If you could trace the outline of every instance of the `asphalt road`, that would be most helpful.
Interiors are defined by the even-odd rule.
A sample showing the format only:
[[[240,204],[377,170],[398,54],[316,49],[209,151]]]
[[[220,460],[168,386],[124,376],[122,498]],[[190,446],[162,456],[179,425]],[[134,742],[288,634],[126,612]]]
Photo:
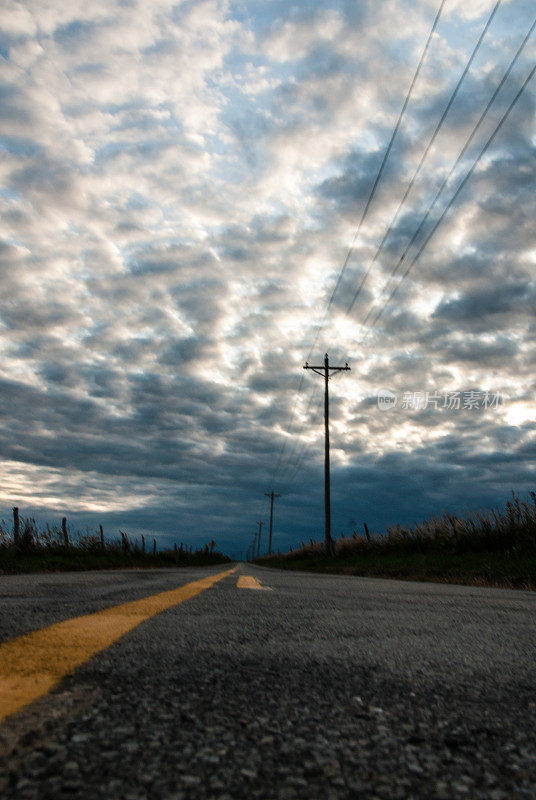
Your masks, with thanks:
[[[528,592],[282,572],[241,565],[237,571],[196,596],[146,621],[65,678],[57,688],[0,724],[0,797],[21,800],[55,798],[147,800],[270,798],[274,800],[356,798],[504,799],[536,797],[535,594]],[[174,588],[222,570],[217,568],[0,577],[0,640],[6,640],[53,623]],[[254,575],[267,590],[236,588],[238,575]]]

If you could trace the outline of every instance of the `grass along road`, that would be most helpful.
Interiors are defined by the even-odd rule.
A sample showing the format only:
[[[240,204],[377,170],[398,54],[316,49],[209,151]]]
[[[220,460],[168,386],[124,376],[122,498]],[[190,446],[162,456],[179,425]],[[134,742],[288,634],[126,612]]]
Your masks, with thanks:
[[[364,533],[338,537],[333,543],[333,553],[327,557],[323,541],[311,542],[289,552],[255,559],[256,563],[281,569],[313,571],[474,585],[493,586],[536,590],[536,493],[531,492],[528,500],[522,501],[512,491],[512,499],[501,509],[458,516],[447,513],[413,526],[393,526],[385,534],[371,533],[364,524]]]

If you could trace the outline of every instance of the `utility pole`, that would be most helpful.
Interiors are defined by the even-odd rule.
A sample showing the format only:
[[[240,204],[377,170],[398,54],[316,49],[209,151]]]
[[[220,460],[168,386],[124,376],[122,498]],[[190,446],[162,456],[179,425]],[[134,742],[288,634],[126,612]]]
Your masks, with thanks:
[[[261,556],[260,555],[260,550],[261,534],[263,523],[262,521],[259,521],[259,525],[258,538],[257,543],[258,541],[257,552],[257,557]]]
[[[324,403],[325,445],[325,478],[324,482],[325,496],[325,546],[327,555],[331,554],[332,550],[331,523],[330,486],[330,451],[329,428],[329,381],[331,372],[350,371],[347,361],[345,366],[330,366],[328,355],[326,352],[324,360],[324,364],[320,366],[315,366],[309,365],[307,361],[303,369],[310,369],[323,377],[325,382]]]
[[[272,536],[273,526],[273,507],[274,499],[281,496],[278,494],[274,494],[274,490],[270,493],[265,493],[265,496],[270,497],[271,501],[270,506],[270,517],[269,536],[269,540],[268,555],[271,555]]]

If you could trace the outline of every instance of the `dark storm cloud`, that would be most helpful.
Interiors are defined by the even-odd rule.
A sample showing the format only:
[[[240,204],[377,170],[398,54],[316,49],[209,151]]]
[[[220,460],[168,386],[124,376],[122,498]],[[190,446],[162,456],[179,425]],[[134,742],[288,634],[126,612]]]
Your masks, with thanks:
[[[79,316],[76,310],[59,302],[49,301],[45,307],[29,301],[23,313],[23,323],[25,331],[31,335],[37,331],[43,332],[58,325],[76,320]],[[11,306],[9,299],[4,299],[3,304],[0,300],[0,307],[2,311],[2,318],[6,327],[16,330],[20,330],[21,324],[21,309]]]
[[[484,341],[476,339],[464,340],[449,344],[445,346],[437,345],[435,349],[440,349],[450,360],[458,362],[476,362],[491,366],[495,365],[499,366],[503,364],[505,359],[513,359],[520,351],[519,345],[505,336],[500,336],[491,341]]]
[[[512,312],[518,313],[530,313],[535,306],[536,296],[534,288],[526,283],[505,283],[490,289],[484,288],[465,293],[461,297],[442,301],[433,313],[434,317],[446,319],[457,322],[472,321],[477,318],[508,314]]]
[[[253,426],[243,408],[238,414],[232,398],[224,402],[209,384],[198,384],[189,392],[182,382],[166,386],[157,374],[131,377],[130,392],[133,414],[118,419],[102,405],[86,400],[77,402],[65,396],[60,386],[54,391],[33,390],[13,382],[2,381],[1,415],[11,419],[10,431],[3,434],[0,445],[5,458],[16,460],[30,460],[34,464],[68,468],[84,469],[89,464],[104,474],[123,476],[144,476],[174,479],[187,483],[232,483],[237,477],[226,473],[227,455],[216,456],[196,443],[201,429],[212,433],[230,432],[229,447],[239,454],[244,445],[263,446],[258,431],[239,430],[240,420],[245,420],[248,427]],[[51,366],[48,380],[56,382],[57,376]],[[61,438],[53,435],[60,425],[62,430]],[[262,449],[274,451],[268,440]]]
[[[351,468],[334,472],[335,502],[338,507],[336,533],[349,533],[350,508],[361,530],[361,520],[367,521],[372,530],[383,532],[386,525],[414,524],[434,515],[438,516],[444,511],[462,514],[503,504],[508,498],[508,482],[526,492],[534,480],[534,469],[521,458],[521,450],[476,455],[469,450],[455,451],[456,441],[450,441],[443,450],[443,457],[439,461],[437,448],[424,449],[411,456],[393,453],[374,462],[366,456],[360,469]],[[470,486],[463,484],[470,474]]]
[[[337,177],[332,177],[323,182],[318,189],[320,194],[332,200],[336,200],[342,207],[349,203],[353,203],[366,201],[371,189],[371,185],[377,172],[382,156],[379,151],[371,153],[355,153],[346,158]]]
[[[71,49],[77,48],[84,46],[90,45],[93,38],[97,31],[98,27],[95,23],[83,20],[75,20],[55,28],[53,36],[54,40],[62,46]]]
[[[31,116],[21,99],[20,95],[12,85],[0,82],[0,119],[8,121],[15,121],[24,124],[28,124],[31,120]]]
[[[165,348],[159,356],[159,362],[163,365],[171,367],[177,367],[184,363],[202,359],[206,348],[210,348],[211,344],[209,337],[197,337],[193,336],[188,338],[176,339],[170,342],[166,342]]]
[[[65,163],[42,156],[32,158],[32,162],[11,174],[9,189],[24,196],[33,203],[43,206],[53,197],[57,205],[67,205],[76,200],[77,184],[76,177]]]

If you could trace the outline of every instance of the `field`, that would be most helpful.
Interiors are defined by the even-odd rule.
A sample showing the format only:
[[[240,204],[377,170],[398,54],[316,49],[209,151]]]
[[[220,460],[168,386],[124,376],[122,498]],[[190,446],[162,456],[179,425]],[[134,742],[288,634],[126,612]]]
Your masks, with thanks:
[[[366,527],[362,535],[355,532],[350,536],[342,536],[334,541],[332,554],[326,555],[324,542],[311,542],[288,552],[257,559],[257,563],[284,569],[317,571],[416,580],[536,589],[536,493],[530,492],[530,500],[522,501],[512,492],[512,499],[501,509],[460,516],[446,514],[411,527],[396,526],[388,529],[385,534],[370,533]]]

